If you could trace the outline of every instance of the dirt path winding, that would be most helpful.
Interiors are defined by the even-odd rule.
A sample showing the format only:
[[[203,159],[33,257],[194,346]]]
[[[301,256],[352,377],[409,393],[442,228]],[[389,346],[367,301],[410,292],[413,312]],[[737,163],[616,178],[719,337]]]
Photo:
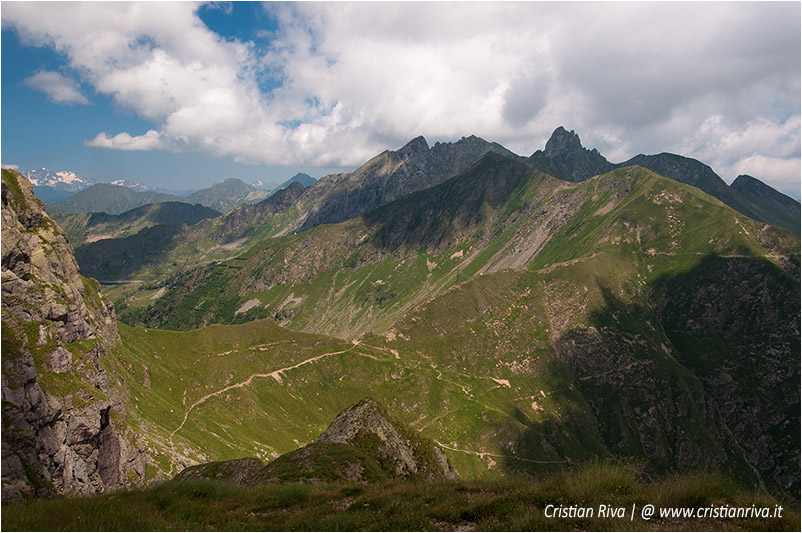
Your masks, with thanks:
[[[508,459],[512,459],[532,463],[542,464],[565,463],[570,462],[567,460],[554,460],[546,461],[534,460],[511,455],[506,455],[487,452],[480,452],[452,447],[446,445],[435,439],[431,439],[440,447],[452,451],[464,453],[476,456],[483,460],[487,457],[494,457]]]
[[[245,380],[225,387],[211,393],[205,395],[193,403],[186,409],[184,417],[181,423],[176,429],[171,432],[170,437],[171,444],[174,436],[177,432],[181,430],[187,421],[190,414],[193,409],[213,397],[221,395],[228,391],[238,388],[250,386],[254,378],[274,378],[279,384],[283,383],[281,376],[282,373],[314,362],[324,358],[349,352],[358,346],[357,342],[349,348],[341,351],[325,353],[302,361],[294,365],[278,369],[268,373],[254,373]]]

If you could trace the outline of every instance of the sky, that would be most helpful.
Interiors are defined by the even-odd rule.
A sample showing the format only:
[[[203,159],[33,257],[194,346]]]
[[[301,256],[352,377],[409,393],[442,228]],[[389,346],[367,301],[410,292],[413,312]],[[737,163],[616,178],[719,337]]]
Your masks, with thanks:
[[[301,170],[315,177],[352,170],[385,149],[397,149],[422,134],[432,144],[477,135],[526,156],[543,147],[556,126],[576,131],[587,148],[595,148],[615,163],[641,153],[675,152],[708,163],[728,184],[741,174],[751,175],[798,199],[800,195],[800,18],[800,2],[619,2],[445,2],[202,3],[184,2],[3,2],[0,6],[2,25],[2,123],[0,147],[3,166],[68,170],[97,181],[132,179],[153,187],[177,189],[201,188],[228,177],[280,183]]]

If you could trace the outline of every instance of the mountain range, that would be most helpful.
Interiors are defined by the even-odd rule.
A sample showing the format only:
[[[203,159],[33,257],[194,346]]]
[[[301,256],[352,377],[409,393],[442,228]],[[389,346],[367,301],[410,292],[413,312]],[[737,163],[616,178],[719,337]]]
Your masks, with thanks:
[[[149,187],[135,180],[119,179],[107,184],[99,184],[90,179],[83,178],[70,171],[55,172],[45,168],[22,172],[32,183],[36,196],[49,204],[55,204],[55,211],[71,213],[105,212],[115,214],[151,203],[169,201],[178,201],[202,204],[225,212],[244,202],[254,203],[265,197],[270,190],[260,179],[249,185],[237,178],[229,178],[207,189],[181,192]],[[272,190],[281,190],[296,180],[306,186],[311,186],[317,180],[306,173],[298,173]],[[71,202],[59,203],[79,192],[91,188],[97,185],[101,186]],[[112,187],[125,188],[126,192]],[[144,193],[133,195],[129,192]]]
[[[93,183],[89,180],[78,176],[73,172],[67,171],[53,172],[46,168],[42,168],[31,171],[24,172],[33,186],[35,192],[39,198],[46,202],[56,202],[65,199],[76,192],[88,187]]]
[[[177,202],[202,205],[222,212],[226,212],[243,203],[255,203],[266,197],[268,193],[234,178],[229,178],[209,188],[196,191],[184,197],[147,190],[135,190],[125,186],[110,184],[95,184],[85,188],[65,199],[48,205],[49,210],[62,213],[99,213],[104,212],[111,215],[117,215],[145,205],[163,202]]]
[[[474,136],[429,146],[423,137],[373,158],[352,173],[327,176],[308,188],[297,182],[255,204],[191,224],[157,224],[120,238],[97,240],[74,249],[82,272],[105,281],[130,281],[98,290],[93,281],[73,280],[59,297],[66,310],[31,310],[44,305],[37,295],[65,285],[47,276],[73,253],[63,231],[42,211],[17,173],[3,170],[3,352],[20,355],[4,361],[4,436],[11,420],[25,437],[4,445],[4,480],[9,453],[31,464],[43,487],[72,492],[59,453],[81,457],[94,491],[170,478],[192,465],[251,457],[251,466],[271,479],[302,470],[320,457],[344,458],[342,473],[358,467],[380,478],[388,472],[373,453],[382,446],[368,434],[353,450],[313,444],[339,415],[369,394],[399,423],[436,447],[462,479],[542,476],[599,461],[619,461],[657,479],[700,470],[718,472],[737,485],[798,504],[800,481],[800,267],[799,204],[751,177],[739,177],[729,188],[703,163],[672,154],[642,155],[617,165],[581,145],[576,134],[559,127],[543,150],[525,158]],[[97,421],[83,438],[52,438],[47,421],[58,405],[68,434],[84,405]],[[123,453],[96,459],[111,426]],[[26,395],[32,379],[43,391],[34,417],[25,417],[35,403]],[[7,485],[22,493],[33,491],[20,475]],[[94,384],[87,404],[80,404],[85,380]],[[25,229],[6,237],[15,220]]]

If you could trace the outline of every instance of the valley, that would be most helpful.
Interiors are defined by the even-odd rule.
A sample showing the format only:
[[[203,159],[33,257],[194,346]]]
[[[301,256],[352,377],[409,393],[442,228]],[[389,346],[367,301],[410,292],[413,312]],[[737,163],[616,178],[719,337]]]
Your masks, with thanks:
[[[643,479],[666,480],[699,472],[713,473],[742,490],[757,491],[799,507],[800,249],[799,236],[745,215],[701,189],[638,165],[618,167],[591,153],[582,170],[568,164],[581,159],[572,133],[557,130],[556,140],[528,161],[475,137],[431,148],[420,138],[399,151],[382,153],[353,174],[325,177],[309,188],[297,182],[254,205],[243,205],[224,214],[169,211],[171,215],[199,218],[162,223],[159,204],[114,216],[56,215],[73,244],[81,272],[109,283],[102,290],[113,302],[115,330],[95,351],[104,391],[115,424],[145,460],[121,485],[143,487],[171,479],[192,465],[249,458],[270,464],[306,450],[342,410],[370,395],[413,434],[433,442],[465,483],[504,484],[513,479],[553,479],[595,464],[624,464]],[[29,350],[48,401],[74,406],[82,392],[75,381],[53,381],[52,345],[40,348],[39,329],[52,327],[54,318],[46,314],[25,324],[4,314],[3,350]],[[21,175],[3,170],[4,197],[33,199],[18,185]],[[4,267],[34,256],[13,252],[4,233]],[[404,180],[425,172],[433,182],[401,187]],[[784,202],[757,186],[749,188],[752,197]],[[384,191],[369,202],[353,200],[376,189]],[[541,171],[566,172],[579,179],[560,179]],[[594,164],[607,170],[585,177]],[[115,238],[92,237],[115,231]]]

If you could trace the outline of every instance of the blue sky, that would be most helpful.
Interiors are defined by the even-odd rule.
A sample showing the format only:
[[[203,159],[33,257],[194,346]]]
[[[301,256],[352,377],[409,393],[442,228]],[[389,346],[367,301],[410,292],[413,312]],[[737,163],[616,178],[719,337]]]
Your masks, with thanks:
[[[2,6],[2,165],[72,171],[95,180],[132,179],[153,186],[176,189],[204,187],[227,177],[278,183],[302,170],[315,177],[350,170],[385,149],[396,149],[421,133],[431,144],[475,134],[526,156],[541,148],[557,125],[576,130],[584,143],[617,163],[639,153],[674,152],[704,161],[730,183],[738,174],[748,173],[799,199],[800,189],[800,3],[500,3],[340,3],[213,3],[93,2],[89,4],[5,2]]]
[[[237,163],[232,155],[217,156],[194,150],[177,152],[160,150],[126,151],[87,146],[87,142],[103,131],[145,132],[153,128],[155,123],[141,117],[135,110],[115,103],[113,96],[96,90],[91,83],[81,83],[81,77],[70,68],[67,54],[59,53],[54,46],[28,42],[23,43],[18,31],[4,20],[2,32],[2,163],[27,170],[45,167],[55,171],[68,170],[95,181],[108,182],[121,178],[139,181],[147,185],[178,190],[205,187],[228,177],[237,177],[249,183],[260,179],[267,184],[279,184],[298,172],[306,172],[317,178],[327,174],[353,170],[354,165],[274,165]],[[213,4],[202,5],[197,11],[198,19],[223,39],[249,41],[263,45],[269,42],[263,35],[276,29],[276,21],[259,2],[237,2],[217,7]],[[86,99],[82,102],[57,102],[45,91],[31,86],[26,80],[42,71],[59,73],[73,81]],[[275,89],[276,83],[261,83],[263,90]]]

